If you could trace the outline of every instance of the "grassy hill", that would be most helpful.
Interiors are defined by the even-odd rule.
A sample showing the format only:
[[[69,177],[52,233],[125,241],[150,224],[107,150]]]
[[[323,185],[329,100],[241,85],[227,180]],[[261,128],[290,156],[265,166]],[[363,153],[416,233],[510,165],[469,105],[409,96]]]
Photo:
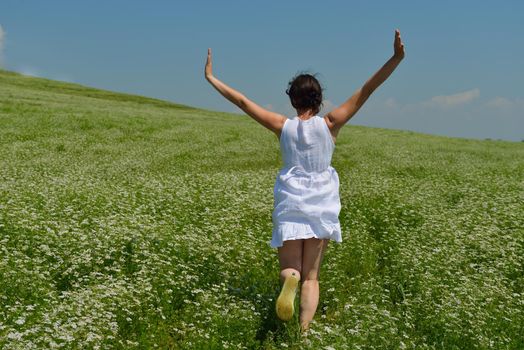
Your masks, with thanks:
[[[277,252],[269,247],[274,180],[282,162],[276,136],[246,116],[214,112],[143,97],[100,90],[0,71],[0,348],[133,349],[165,348],[180,349],[264,348],[359,349],[524,349],[524,143],[459,139],[403,131],[348,125],[339,134],[332,164],[340,175],[342,244],[329,243],[320,277],[320,303],[309,334],[303,338],[299,335],[298,317],[286,324],[275,319],[274,302],[279,290]]]

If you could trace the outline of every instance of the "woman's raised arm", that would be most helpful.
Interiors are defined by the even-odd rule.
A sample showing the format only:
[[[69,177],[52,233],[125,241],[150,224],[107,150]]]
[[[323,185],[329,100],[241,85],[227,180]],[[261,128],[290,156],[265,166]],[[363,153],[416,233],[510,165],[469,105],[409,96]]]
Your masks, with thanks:
[[[212,75],[212,64],[211,49],[208,49],[207,61],[205,68],[205,76],[208,82],[221,94],[227,99],[233,103],[258,122],[275,133],[279,138],[284,123],[286,119],[286,117],[277,113],[272,112],[261,107],[236,90],[228,86]]]
[[[333,134],[333,128],[337,134],[338,130],[345,125],[350,118],[359,110],[376,88],[378,88],[392,73],[404,57],[404,46],[401,40],[399,30],[395,30],[394,47],[394,53],[392,57],[360,88],[345,102],[341,105],[328,113],[325,117],[329,122],[328,124]]]

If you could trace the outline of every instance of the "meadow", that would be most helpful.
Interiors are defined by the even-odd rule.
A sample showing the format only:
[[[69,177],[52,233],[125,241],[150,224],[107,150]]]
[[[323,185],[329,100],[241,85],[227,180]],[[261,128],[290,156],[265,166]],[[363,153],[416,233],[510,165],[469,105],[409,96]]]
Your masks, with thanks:
[[[277,137],[247,116],[210,111],[143,97],[100,90],[0,71],[0,349],[481,349],[524,349],[524,142],[451,138],[405,131],[347,125],[339,134],[332,163],[340,178],[342,243],[330,242],[320,274],[320,304],[309,332],[301,336],[297,316],[287,324],[277,320],[273,306],[279,290],[277,251],[269,247],[272,225],[273,185],[282,161]]]

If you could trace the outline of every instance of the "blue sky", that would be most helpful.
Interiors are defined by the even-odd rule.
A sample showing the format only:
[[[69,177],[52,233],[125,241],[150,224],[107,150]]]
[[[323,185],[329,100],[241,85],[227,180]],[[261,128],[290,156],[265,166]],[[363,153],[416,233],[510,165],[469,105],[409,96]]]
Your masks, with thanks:
[[[73,82],[100,88],[149,96],[213,110],[241,112],[219,95],[204,79],[203,70],[208,46],[213,50],[215,76],[263,106],[290,116],[294,113],[284,92],[291,77],[299,71],[307,70],[318,74],[325,89],[325,111],[343,102],[389,59],[393,51],[394,28],[399,28],[405,45],[406,57],[394,73],[370,98],[361,110],[350,120],[350,124],[412,130],[433,134],[471,138],[487,138],[519,141],[524,139],[524,36],[524,1],[374,1],[364,2],[342,1],[111,1],[45,1],[3,0],[0,4],[0,37],[1,61],[4,68],[32,75]]]

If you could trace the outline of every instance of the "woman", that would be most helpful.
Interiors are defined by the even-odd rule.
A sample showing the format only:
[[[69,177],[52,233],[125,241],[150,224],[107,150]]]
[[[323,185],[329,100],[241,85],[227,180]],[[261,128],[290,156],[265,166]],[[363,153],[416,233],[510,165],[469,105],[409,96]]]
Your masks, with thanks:
[[[286,92],[297,112],[296,117],[289,119],[280,114],[266,110],[247,98],[243,94],[228,86],[213,76],[211,53],[209,48],[205,70],[205,76],[209,83],[226,98],[258,122],[276,134],[279,139],[284,165],[277,176],[274,189],[273,228],[271,246],[278,249],[282,289],[276,303],[276,313],[281,320],[290,320],[294,312],[294,298],[299,281],[301,282],[300,303],[300,322],[302,330],[307,330],[317,308],[319,299],[319,271],[324,253],[330,240],[342,242],[338,215],[340,211],[339,180],[337,172],[330,164],[335,145],[336,138],[340,130],[347,122],[362,106],[376,88],[388,78],[404,57],[405,53],[399,30],[395,30],[394,54],[374,75],[345,102],[322,117],[318,115],[322,102],[322,88],[314,76],[307,74],[296,75],[290,82]]]

